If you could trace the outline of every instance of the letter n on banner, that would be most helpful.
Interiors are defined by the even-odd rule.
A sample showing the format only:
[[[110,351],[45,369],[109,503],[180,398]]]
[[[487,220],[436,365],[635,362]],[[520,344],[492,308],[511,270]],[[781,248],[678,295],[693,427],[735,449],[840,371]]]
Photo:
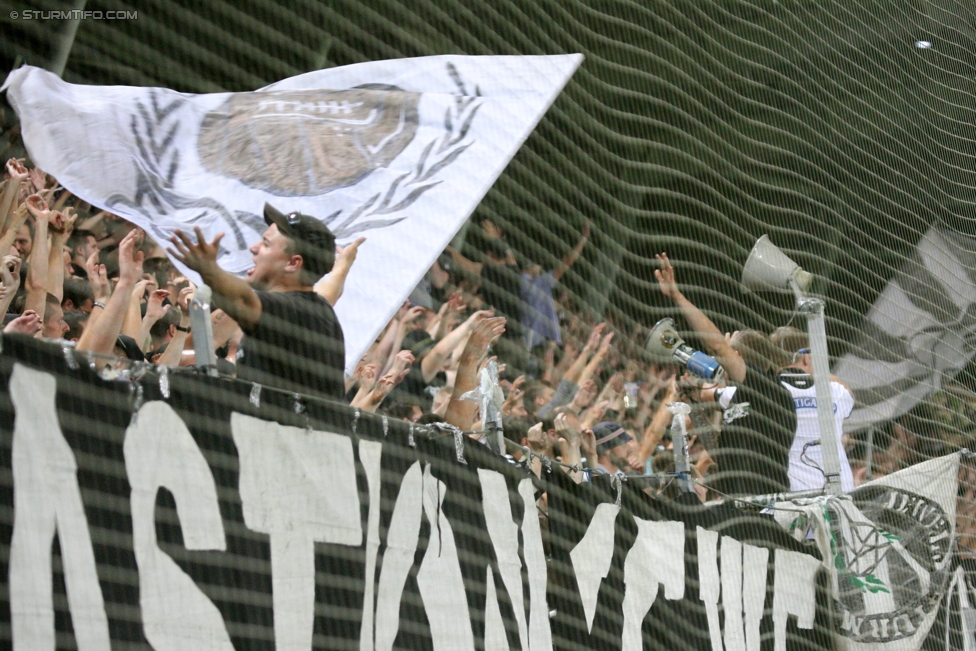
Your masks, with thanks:
[[[84,507],[77,479],[77,461],[61,430],[56,411],[56,379],[51,375],[16,364],[10,380],[9,388],[16,415],[12,447],[12,463],[14,490],[14,525],[10,549],[9,584],[13,645],[19,651],[48,651],[55,648],[51,547],[55,531],[59,537],[67,597],[78,648],[82,651],[110,651],[108,624]]]

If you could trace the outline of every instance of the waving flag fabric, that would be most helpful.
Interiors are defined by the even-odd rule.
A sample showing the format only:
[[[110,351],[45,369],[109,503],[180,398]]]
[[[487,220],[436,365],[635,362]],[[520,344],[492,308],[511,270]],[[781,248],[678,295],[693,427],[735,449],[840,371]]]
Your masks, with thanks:
[[[248,249],[265,229],[261,208],[267,200],[284,212],[299,211],[321,218],[334,231],[340,246],[362,235],[367,237],[336,309],[346,336],[347,368],[352,366],[467,218],[580,64],[583,55],[478,57],[451,55],[364,63],[298,75],[254,92],[193,95],[157,88],[79,86],[66,83],[47,71],[29,66],[12,71],[3,87],[21,119],[23,136],[33,162],[82,199],[133,221],[163,243],[175,229],[199,226],[208,237],[224,231],[219,263],[230,272],[244,273],[252,263]]]

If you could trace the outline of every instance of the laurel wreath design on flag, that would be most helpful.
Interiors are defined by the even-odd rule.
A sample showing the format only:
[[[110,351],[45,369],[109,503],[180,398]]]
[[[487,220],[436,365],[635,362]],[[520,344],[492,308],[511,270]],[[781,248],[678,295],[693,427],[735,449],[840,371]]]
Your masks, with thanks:
[[[168,240],[168,235],[154,225],[153,218],[178,210],[199,208],[202,212],[189,220],[190,225],[215,214],[225,222],[240,248],[247,248],[247,243],[238,223],[242,222],[260,232],[264,226],[263,220],[257,215],[240,211],[232,212],[220,202],[208,197],[188,197],[173,190],[173,183],[180,164],[180,150],[172,146],[181,125],[177,110],[186,104],[186,100],[178,97],[166,104],[162,102],[161,92],[153,88],[149,93],[149,105],[137,101],[137,115],[132,116],[130,127],[140,154],[136,161],[136,188],[133,198],[116,192],[106,202],[109,208],[123,205],[144,216],[150,229],[159,241]]]
[[[135,160],[136,182],[133,196],[116,192],[107,199],[109,209],[122,205],[145,217],[151,231],[161,241],[169,236],[154,225],[155,218],[170,214],[175,210],[200,209],[200,213],[186,221],[190,224],[216,217],[225,223],[239,248],[246,249],[248,245],[241,227],[242,223],[257,232],[264,231],[265,223],[259,215],[244,211],[233,211],[211,197],[189,197],[174,190],[174,183],[181,164],[180,148],[173,146],[182,124],[179,109],[187,104],[187,100],[178,96],[171,100],[159,89],[151,89],[148,103],[139,101],[129,126],[140,155]],[[346,216],[345,209],[338,210],[323,219],[340,242],[366,231],[391,226],[408,218],[402,213],[428,191],[443,182],[436,177],[476,141],[468,137],[474,119],[483,102],[479,86],[469,90],[453,63],[447,63],[447,72],[457,89],[455,101],[445,113],[443,134],[428,143],[412,170],[395,178],[385,190],[375,194]]]
[[[338,210],[324,219],[338,240],[347,239],[364,231],[390,226],[406,219],[406,215],[389,218],[381,217],[402,212],[415,202],[426,192],[440,183],[435,176],[454,161],[476,141],[465,141],[475,116],[482,104],[480,89],[477,85],[470,92],[454,65],[448,62],[447,71],[458,90],[454,104],[445,112],[444,125],[444,135],[430,141],[423,151],[414,169],[397,177],[384,193],[377,193],[353,211],[340,222],[343,210]]]

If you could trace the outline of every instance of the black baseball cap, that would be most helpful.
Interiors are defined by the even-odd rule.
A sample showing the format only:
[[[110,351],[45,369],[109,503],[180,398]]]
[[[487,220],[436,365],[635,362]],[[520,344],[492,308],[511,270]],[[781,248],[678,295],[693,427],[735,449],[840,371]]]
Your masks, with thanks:
[[[331,271],[335,258],[335,235],[323,222],[313,217],[297,212],[283,213],[266,202],[264,209],[265,222],[269,225],[275,224],[280,232],[294,242],[297,253],[303,257],[303,268],[312,274],[320,277]]]

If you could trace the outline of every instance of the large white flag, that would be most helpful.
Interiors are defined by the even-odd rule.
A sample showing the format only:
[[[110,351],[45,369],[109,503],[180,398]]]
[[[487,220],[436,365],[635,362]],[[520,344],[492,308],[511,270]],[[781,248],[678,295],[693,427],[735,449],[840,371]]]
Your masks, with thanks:
[[[336,309],[346,337],[347,370],[351,368],[467,218],[580,64],[583,56],[446,56],[362,63],[292,77],[255,92],[193,95],[157,88],[79,86],[66,83],[47,71],[29,66],[12,71],[3,86],[21,121],[24,140],[32,161],[83,200],[116,213],[146,229],[157,242],[165,243],[174,229],[199,226],[208,238],[225,231],[219,262],[224,269],[241,274],[252,265],[248,249],[266,228],[261,214],[266,200],[284,212],[298,211],[324,219],[343,245],[361,235],[367,236]]]
[[[856,407],[845,423],[845,431],[855,431],[902,415],[954,377],[970,362],[976,352],[976,241],[937,223],[923,235],[915,249],[879,296],[862,322],[861,331],[852,349],[837,362],[832,372],[854,391]]]
[[[839,651],[917,651],[921,647],[937,615],[954,570],[956,508],[959,459],[958,453],[926,461],[866,484],[848,494],[776,503],[776,519],[801,540],[811,535],[819,549],[830,577],[835,645]]]

